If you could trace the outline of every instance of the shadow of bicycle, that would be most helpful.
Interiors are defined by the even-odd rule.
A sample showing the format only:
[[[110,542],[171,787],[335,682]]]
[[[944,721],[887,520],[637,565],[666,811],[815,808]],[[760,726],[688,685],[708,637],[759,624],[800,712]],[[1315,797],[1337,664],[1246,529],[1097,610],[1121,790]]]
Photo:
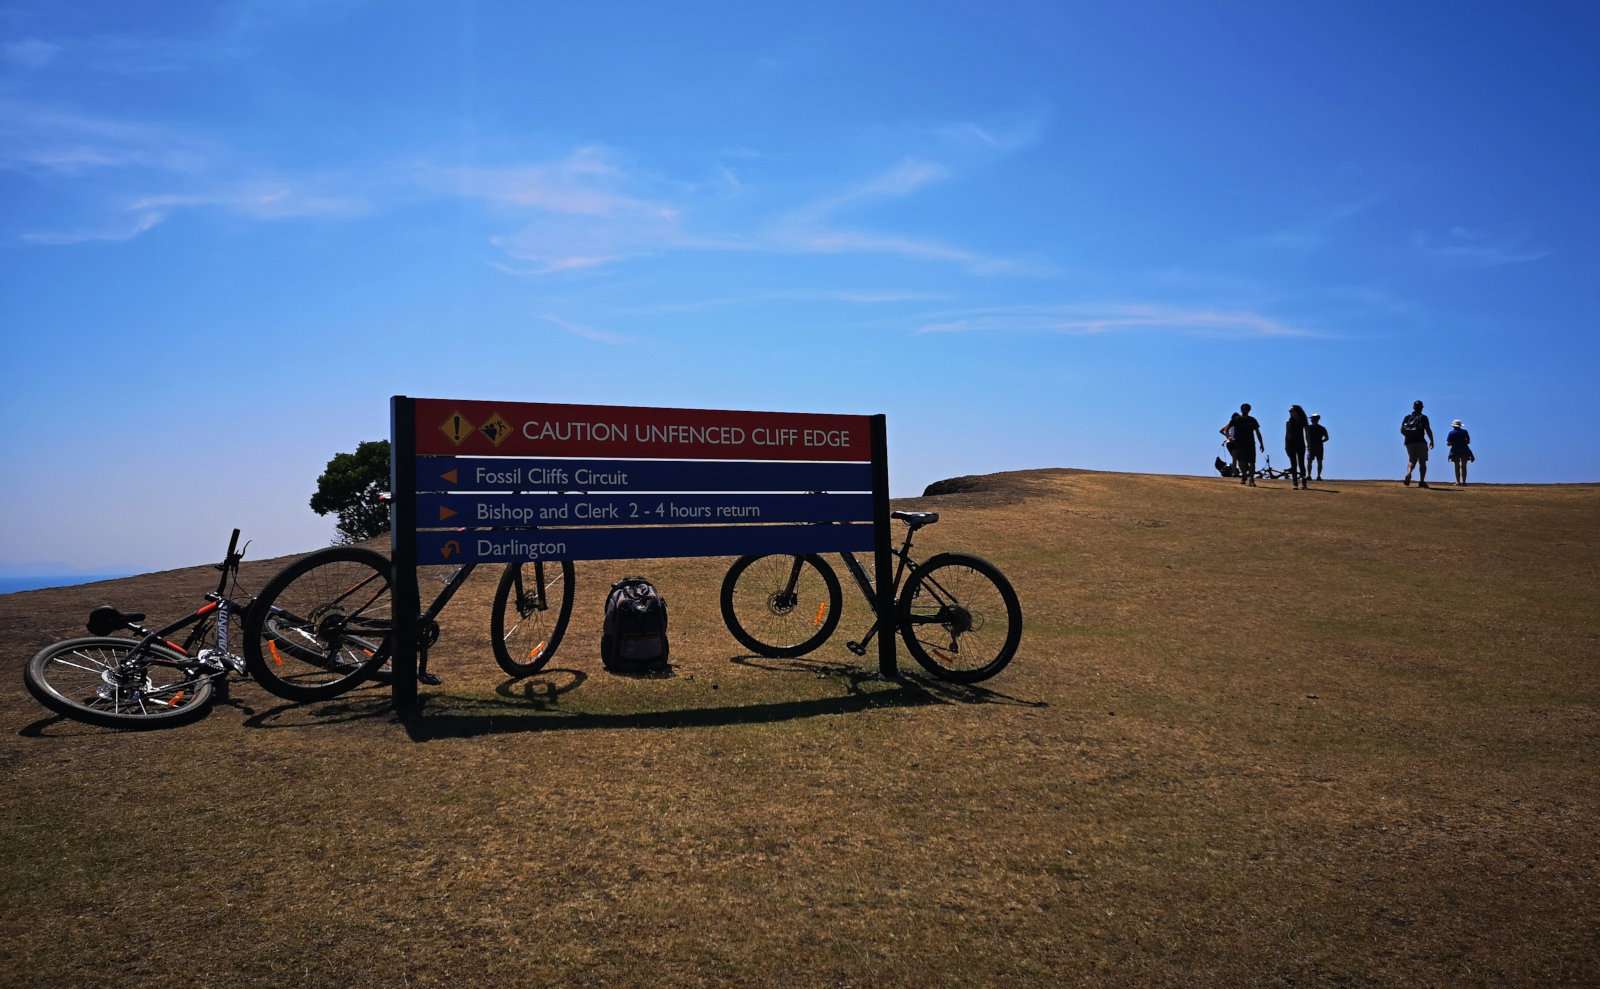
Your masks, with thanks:
[[[995,704],[1033,708],[1048,708],[1047,702],[1023,699],[975,684],[962,684],[936,679],[922,672],[901,668],[896,681],[887,680],[879,672],[840,662],[796,658],[790,659],[743,655],[730,659],[734,664],[774,673],[810,674],[819,679],[833,679],[839,681],[848,693],[859,693],[866,684],[896,682],[906,687],[919,690],[928,695],[933,703]]]

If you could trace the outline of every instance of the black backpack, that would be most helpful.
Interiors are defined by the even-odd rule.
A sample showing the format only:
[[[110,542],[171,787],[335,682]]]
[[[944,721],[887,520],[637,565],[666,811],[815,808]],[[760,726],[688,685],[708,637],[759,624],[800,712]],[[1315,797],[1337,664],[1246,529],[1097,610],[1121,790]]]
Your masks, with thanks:
[[[608,671],[633,674],[664,671],[668,668],[669,648],[667,636],[668,618],[666,601],[645,578],[628,576],[612,586],[605,603],[601,653],[603,664]]]

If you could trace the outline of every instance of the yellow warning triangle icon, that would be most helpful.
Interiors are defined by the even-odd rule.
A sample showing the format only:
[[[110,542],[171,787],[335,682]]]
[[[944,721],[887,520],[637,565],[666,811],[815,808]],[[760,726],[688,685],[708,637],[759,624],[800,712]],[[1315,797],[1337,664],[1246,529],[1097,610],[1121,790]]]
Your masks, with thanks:
[[[458,513],[454,510],[444,505],[439,505],[439,520],[445,520],[455,517]]]

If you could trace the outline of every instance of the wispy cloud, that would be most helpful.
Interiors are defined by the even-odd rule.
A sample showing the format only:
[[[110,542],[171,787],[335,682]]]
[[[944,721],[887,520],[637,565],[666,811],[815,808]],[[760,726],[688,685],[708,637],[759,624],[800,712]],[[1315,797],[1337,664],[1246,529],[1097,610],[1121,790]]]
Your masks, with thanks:
[[[823,218],[852,206],[881,200],[903,198],[933,183],[946,179],[949,175],[948,169],[936,162],[907,158],[881,173],[854,184],[837,193],[821,197],[791,213],[791,220]]]
[[[50,63],[61,50],[61,46],[34,37],[0,44],[0,60],[12,65],[27,69],[39,69]]]
[[[627,335],[604,329],[600,329],[570,321],[551,314],[541,314],[539,318],[576,337],[610,345],[616,345],[628,342],[634,338]]]
[[[146,210],[131,214],[123,220],[93,227],[53,231],[38,231],[22,233],[21,240],[31,244],[58,246],[100,241],[125,241],[130,240],[156,227],[166,219],[166,213],[158,211]]]
[[[367,203],[361,199],[342,195],[317,193],[285,182],[264,180],[239,184],[215,191],[200,193],[176,193],[142,197],[131,204],[130,210],[169,210],[213,207],[255,219],[272,220],[307,217],[352,216],[366,211]]]
[[[1304,337],[1316,335],[1307,329],[1252,310],[1144,303],[1115,303],[990,307],[936,315],[915,329],[920,334],[1010,331],[1015,332],[1042,332],[1083,335],[1142,330],[1172,331],[1191,334],[1239,337]]]
[[[139,169],[191,173],[203,170],[217,153],[209,142],[196,140],[158,125],[98,116],[56,106],[0,99],[0,167],[32,171],[72,174],[101,169]]]
[[[1368,211],[1380,201],[1380,197],[1374,195],[1338,203],[1321,208],[1298,222],[1246,238],[1245,246],[1299,252],[1308,252],[1320,248],[1330,240],[1340,226]]]
[[[882,172],[810,200],[744,230],[706,233],[689,228],[690,209],[649,189],[661,183],[623,166],[613,152],[587,145],[551,162],[503,168],[424,168],[421,173],[434,187],[488,203],[509,213],[536,213],[538,220],[514,232],[494,236],[490,242],[519,264],[501,268],[515,274],[538,277],[594,269],[639,256],[685,251],[794,254],[872,254],[959,265],[979,274],[1035,274],[1041,266],[985,254],[934,239],[864,230],[840,225],[839,216],[879,203],[908,197],[950,175],[942,164],[908,157]]]
[[[1012,153],[1030,147],[1039,141],[1044,132],[1047,116],[1043,111],[1003,115],[991,119],[950,121],[931,127],[932,133],[942,141],[959,146],[963,144],[985,152]]]
[[[661,314],[705,311],[714,309],[782,303],[814,303],[870,306],[944,301],[951,297],[942,293],[906,291],[794,290],[750,294],[628,308],[618,311],[636,314]]]
[[[625,187],[635,180],[607,149],[596,146],[584,146],[553,162],[502,168],[466,167],[434,170],[453,184],[458,195],[484,200],[503,206],[526,208],[567,215],[611,217],[627,214],[650,216],[660,220],[673,220],[679,212],[676,206],[630,194]]]
[[[881,255],[961,265],[976,274],[1040,274],[1042,266],[1007,258],[995,257],[935,239],[842,226],[837,215],[884,201],[905,198],[950,176],[949,170],[939,163],[908,157],[881,173],[814,200],[784,214],[764,232],[754,248],[796,253]]]
[[[1527,238],[1498,238],[1484,231],[1458,226],[1454,226],[1442,237],[1419,231],[1413,235],[1413,246],[1425,255],[1440,260],[1475,267],[1493,267],[1534,262],[1550,256],[1550,251],[1530,245]]]

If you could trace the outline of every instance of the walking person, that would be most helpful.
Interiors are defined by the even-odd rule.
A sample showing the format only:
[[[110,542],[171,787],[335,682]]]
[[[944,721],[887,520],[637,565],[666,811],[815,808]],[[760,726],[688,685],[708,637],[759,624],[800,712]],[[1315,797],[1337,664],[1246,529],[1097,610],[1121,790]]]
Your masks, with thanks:
[[[1297,489],[1305,489],[1308,485],[1308,475],[1306,459],[1307,449],[1307,431],[1310,424],[1307,415],[1301,406],[1296,404],[1289,407],[1285,430],[1285,451],[1288,457],[1292,488]]]
[[[1470,435],[1460,419],[1453,419],[1451,431],[1447,435],[1448,458],[1452,462],[1455,472],[1455,483],[1460,486],[1467,486],[1468,463],[1475,461],[1475,457],[1470,448]]]
[[[1410,487],[1413,468],[1419,471],[1418,488],[1429,488],[1426,480],[1429,451],[1434,445],[1434,437],[1428,417],[1423,413],[1424,403],[1420,400],[1413,402],[1413,411],[1403,419],[1400,427],[1408,457],[1408,466],[1402,483]]]
[[[1228,424],[1218,431],[1225,437],[1231,432],[1233,437],[1232,450],[1240,475],[1242,485],[1255,486],[1255,456],[1257,447],[1264,452],[1264,440],[1260,433],[1259,422],[1250,414],[1251,408],[1249,402],[1240,406],[1240,412],[1233,414]]]
[[[1329,435],[1327,429],[1320,424],[1320,413],[1312,413],[1309,418],[1309,423],[1305,431],[1307,445],[1308,467],[1308,475],[1311,463],[1315,464],[1317,481],[1322,481],[1324,450],[1324,444],[1328,441]]]

